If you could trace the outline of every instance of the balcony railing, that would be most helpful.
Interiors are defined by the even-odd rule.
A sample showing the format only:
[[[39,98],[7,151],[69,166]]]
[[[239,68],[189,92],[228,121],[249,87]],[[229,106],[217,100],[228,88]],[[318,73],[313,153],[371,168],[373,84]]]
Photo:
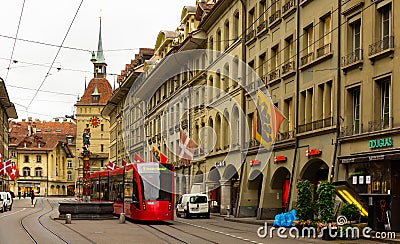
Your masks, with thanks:
[[[317,58],[321,57],[330,53],[331,51],[331,43],[327,43],[329,44],[326,44],[323,46],[317,49]]]
[[[307,64],[312,62],[314,59],[314,53],[312,52],[307,54],[301,58],[301,65],[303,66]]]
[[[254,38],[255,36],[255,30],[251,30],[247,35],[246,38],[246,42],[247,42]]]
[[[391,48],[394,48],[394,36],[389,36],[385,37],[381,40],[377,42],[370,45],[369,46],[369,56],[371,56],[384,51]]]
[[[333,118],[331,117],[323,119],[319,120],[318,120],[308,123],[301,125],[299,125],[299,133],[301,133],[306,132],[323,128],[332,126],[333,124]]]
[[[289,131],[285,132],[280,132],[277,134],[276,141],[282,141],[290,139],[294,137],[294,131]]]
[[[295,5],[295,1],[293,0],[289,0],[289,1],[285,3],[282,7],[282,15],[284,15],[293,9]]]
[[[257,30],[257,34],[258,34],[265,30],[267,25],[267,21],[263,20],[265,21],[261,22],[262,23],[258,25]]]
[[[347,66],[363,59],[363,49],[356,49],[355,51],[347,55],[342,57],[342,67]]]
[[[389,117],[391,118],[382,119],[374,121],[369,121],[368,124],[368,132],[378,131],[391,128],[393,123],[393,117]]]
[[[278,10],[275,12],[270,16],[269,17],[269,25],[273,25],[275,21],[276,22],[279,18],[280,20],[281,15],[281,11],[279,10]]]
[[[250,148],[255,147],[259,147],[260,145],[260,144],[257,140],[253,139],[251,139],[251,140],[247,142],[248,147]]]
[[[278,68],[273,70],[267,74],[267,82],[271,82],[280,78],[280,69]]]
[[[293,71],[295,71],[295,63],[294,61],[290,61],[286,63],[282,66],[282,75],[288,74],[289,73]]]

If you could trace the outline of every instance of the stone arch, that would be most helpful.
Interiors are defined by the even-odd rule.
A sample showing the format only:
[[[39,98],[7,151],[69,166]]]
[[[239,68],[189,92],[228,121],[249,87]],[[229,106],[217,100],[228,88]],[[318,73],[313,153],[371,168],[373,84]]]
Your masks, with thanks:
[[[201,170],[198,170],[194,176],[193,183],[201,183],[203,182],[204,174]]]
[[[316,185],[319,181],[328,180],[329,168],[328,164],[323,161],[323,160],[319,159],[315,158],[317,159],[312,159],[307,162],[303,167],[300,173],[300,178],[304,180],[308,180],[312,182],[312,183]]]
[[[253,214],[256,215],[257,213],[257,209],[258,209],[260,205],[260,201],[262,189],[263,179],[263,174],[260,170],[256,169],[257,170],[253,170],[250,175],[248,181],[248,186],[249,192],[252,192],[252,199],[256,199],[256,203],[257,203],[255,210]]]
[[[210,170],[207,177],[206,186],[207,191],[209,195],[210,205],[210,211],[214,213],[216,213],[220,212],[221,198],[221,186],[220,184],[221,176],[218,169],[214,165]]]
[[[270,182],[271,189],[278,194],[281,200],[281,205],[282,211],[285,211],[288,205],[289,192],[290,186],[290,172],[287,168],[282,166],[275,170]]]
[[[230,164],[228,164],[225,169],[223,175],[223,179],[229,180],[235,177],[238,178],[238,173],[234,165]]]

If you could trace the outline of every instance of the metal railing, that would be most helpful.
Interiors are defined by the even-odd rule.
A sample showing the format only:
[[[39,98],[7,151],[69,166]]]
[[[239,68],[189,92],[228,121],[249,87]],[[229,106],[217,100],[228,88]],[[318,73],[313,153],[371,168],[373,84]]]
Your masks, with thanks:
[[[246,38],[246,42],[249,41],[255,37],[255,30],[251,30],[247,35]]]
[[[260,143],[255,139],[251,139],[250,141],[246,142],[247,147],[251,148],[254,147],[259,147],[260,145]]]
[[[388,129],[392,128],[393,121],[393,117],[389,117],[389,118],[372,121],[369,121],[368,124],[368,132],[378,131],[381,130]]]
[[[306,56],[301,57],[301,65],[303,66],[309,63],[311,63],[314,59],[314,52],[312,52],[305,55]]]
[[[379,41],[370,45],[369,46],[369,56],[379,53],[391,48],[394,48],[394,36],[386,36],[388,37],[383,37],[382,40]]]
[[[275,12],[270,16],[269,17],[269,22],[270,26],[272,24],[279,19],[280,19],[281,15],[281,10],[278,10]]]
[[[317,49],[317,58],[318,58],[330,53],[331,51],[331,43],[328,43]]]
[[[273,70],[267,74],[267,82],[270,82],[280,78],[280,70],[281,69],[277,68]]]
[[[262,23],[261,21],[261,25],[260,23],[257,28],[257,33],[259,33],[266,29],[267,23],[267,22],[265,19]]]
[[[351,53],[347,55],[342,57],[342,67],[345,66],[346,66],[361,60],[363,59],[363,49],[356,49]]]
[[[329,127],[333,125],[333,117],[329,117],[324,119],[314,121],[304,124],[298,126],[299,128],[299,133],[301,133],[319,129]]]
[[[284,75],[290,72],[295,71],[295,63],[294,61],[290,61],[288,62],[283,65],[282,66],[282,75]]]
[[[294,131],[288,131],[286,132],[278,132],[276,139],[276,141],[282,141],[287,140],[293,138],[294,138]]]
[[[295,1],[293,0],[289,0],[289,1],[285,3],[282,7],[282,15],[283,15],[293,9],[295,5]]]

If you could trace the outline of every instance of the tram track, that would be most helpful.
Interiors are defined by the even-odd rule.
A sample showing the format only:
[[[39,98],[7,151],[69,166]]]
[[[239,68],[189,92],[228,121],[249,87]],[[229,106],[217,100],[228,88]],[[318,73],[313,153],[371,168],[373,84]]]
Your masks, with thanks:
[[[165,241],[167,243],[172,243],[164,237],[161,236],[145,228],[144,226],[146,226],[154,230],[158,231],[158,232],[182,243],[189,244],[189,242],[188,242],[170,234],[170,233],[164,231],[151,225],[143,225],[137,224],[137,226],[153,235],[154,235],[161,240]]]
[[[38,244],[38,242],[37,238],[35,239],[32,232],[27,229],[29,229],[27,225],[24,224],[24,220],[31,216],[40,212],[44,210],[44,202],[42,198],[40,202],[41,207],[40,209],[29,214],[20,219],[20,224],[23,229],[33,242],[33,243]],[[50,203],[49,204],[52,208],[48,211],[44,213],[37,218],[39,223],[42,227],[53,235],[55,236],[63,242],[69,244],[68,242],[61,237],[56,233],[52,231],[41,222],[40,219],[45,215],[53,211],[53,208]]]

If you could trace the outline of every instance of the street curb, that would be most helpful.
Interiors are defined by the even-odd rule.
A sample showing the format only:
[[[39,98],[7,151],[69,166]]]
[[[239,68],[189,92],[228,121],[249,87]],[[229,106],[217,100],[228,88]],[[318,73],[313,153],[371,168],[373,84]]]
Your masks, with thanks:
[[[233,222],[249,224],[256,225],[261,226],[259,225],[264,225],[264,223],[273,224],[273,220],[259,220],[259,222],[248,220],[246,220],[238,218],[232,218],[224,217],[225,222],[226,221],[230,221]]]

